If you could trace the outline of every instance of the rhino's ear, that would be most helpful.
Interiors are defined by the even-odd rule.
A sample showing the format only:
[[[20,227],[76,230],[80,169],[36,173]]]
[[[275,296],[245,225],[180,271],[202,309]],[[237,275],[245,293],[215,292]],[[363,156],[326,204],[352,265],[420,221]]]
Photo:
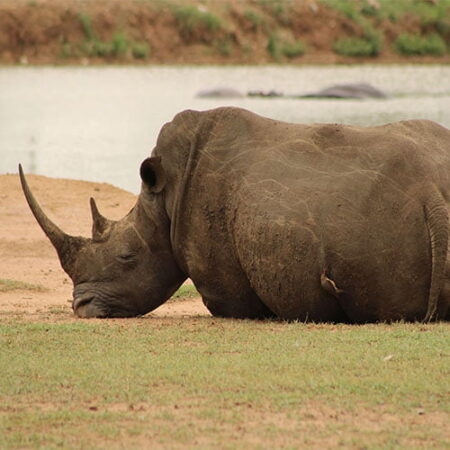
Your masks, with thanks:
[[[166,183],[166,175],[161,163],[161,157],[157,156],[148,158],[143,161],[140,168],[140,175],[142,180],[149,190],[150,192],[157,193],[161,192],[164,188]]]

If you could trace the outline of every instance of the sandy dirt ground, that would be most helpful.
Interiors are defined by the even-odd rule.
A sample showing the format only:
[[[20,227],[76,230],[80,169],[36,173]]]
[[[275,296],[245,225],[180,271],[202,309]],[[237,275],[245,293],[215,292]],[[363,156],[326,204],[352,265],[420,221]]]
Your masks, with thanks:
[[[54,249],[38,225],[29,209],[21,189],[18,175],[0,175],[0,318],[13,316],[21,319],[34,321],[49,320],[65,321],[80,320],[75,318],[71,308],[72,282],[62,269]],[[50,218],[67,233],[74,235],[90,236],[92,224],[89,205],[89,198],[94,197],[102,214],[111,219],[117,220],[125,215],[132,207],[137,199],[134,195],[111,185],[64,179],[54,179],[30,174],[27,179],[36,198]],[[200,298],[167,302],[149,315],[158,317],[210,316]]]

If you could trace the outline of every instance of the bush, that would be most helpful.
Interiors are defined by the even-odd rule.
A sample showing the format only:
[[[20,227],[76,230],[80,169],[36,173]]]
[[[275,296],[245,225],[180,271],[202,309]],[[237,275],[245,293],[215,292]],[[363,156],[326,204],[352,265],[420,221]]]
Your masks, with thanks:
[[[275,33],[274,33],[269,36],[268,42],[266,48],[268,52],[274,60],[278,60],[280,56],[280,48],[278,39]]]
[[[116,33],[113,37],[111,42],[112,48],[112,54],[115,56],[122,56],[126,54],[128,50],[129,44],[127,39],[123,33]]]
[[[364,38],[358,38],[354,37],[346,38],[342,38],[335,42],[332,49],[337,53],[342,55],[354,57],[371,57],[376,56],[380,53],[382,45],[382,38],[380,34],[375,32],[367,33]]]
[[[72,55],[73,57],[72,47],[70,43],[66,42],[64,42],[61,47],[60,54],[59,56],[62,58],[70,58]]]
[[[107,58],[112,56],[113,54],[113,46],[111,42],[106,42],[98,40],[94,41],[91,47],[90,55],[93,56],[97,56],[103,58]]]
[[[252,24],[254,29],[260,28],[261,26],[265,25],[265,18],[255,11],[251,10],[246,10],[244,13],[244,17]]]
[[[300,41],[295,41],[297,42],[289,43],[285,43],[282,47],[281,52],[288,58],[293,58],[304,55],[305,49],[305,45],[304,43]]]
[[[139,59],[145,59],[149,56],[150,52],[150,47],[147,43],[143,42],[136,42],[132,44],[132,53],[134,58]]]
[[[77,16],[82,26],[84,34],[88,40],[94,40],[95,38],[95,34],[93,30],[91,18],[88,14],[81,13]]]
[[[431,55],[440,56],[445,54],[447,50],[446,42],[437,34],[433,34],[426,36],[421,36],[417,34],[412,34],[404,33],[399,35],[394,44],[396,51],[401,54],[408,55]]]
[[[179,7],[175,9],[174,14],[176,20],[182,37],[186,39],[191,39],[196,33],[196,31],[203,31],[214,32],[220,30],[222,27],[222,23],[219,17],[207,11],[204,11],[194,6],[187,6],[185,7]]]

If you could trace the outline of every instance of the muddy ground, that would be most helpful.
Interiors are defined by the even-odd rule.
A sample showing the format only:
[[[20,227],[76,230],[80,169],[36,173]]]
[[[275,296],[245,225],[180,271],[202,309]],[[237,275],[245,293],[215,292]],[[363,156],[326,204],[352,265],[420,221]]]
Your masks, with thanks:
[[[0,175],[0,314],[8,315],[12,314],[18,318],[35,321],[76,320],[71,310],[72,282],[62,269],[54,249],[38,225],[29,209],[21,189],[18,175]],[[69,234],[90,236],[91,222],[89,203],[89,198],[94,196],[102,213],[109,218],[118,219],[124,216],[132,207],[137,199],[134,195],[111,185],[64,179],[54,179],[30,174],[27,178],[36,197],[51,219]],[[170,301],[150,314],[160,317],[169,316],[173,317],[209,315],[200,298]]]

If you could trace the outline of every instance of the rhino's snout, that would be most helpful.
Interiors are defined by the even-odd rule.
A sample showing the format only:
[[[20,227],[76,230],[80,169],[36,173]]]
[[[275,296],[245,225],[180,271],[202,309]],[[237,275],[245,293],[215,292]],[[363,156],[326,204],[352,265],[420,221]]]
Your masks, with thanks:
[[[89,295],[84,295],[79,297],[75,297],[73,301],[72,306],[75,315],[81,318],[105,318],[106,314],[104,310],[100,308],[96,305],[94,301],[94,297]]]

